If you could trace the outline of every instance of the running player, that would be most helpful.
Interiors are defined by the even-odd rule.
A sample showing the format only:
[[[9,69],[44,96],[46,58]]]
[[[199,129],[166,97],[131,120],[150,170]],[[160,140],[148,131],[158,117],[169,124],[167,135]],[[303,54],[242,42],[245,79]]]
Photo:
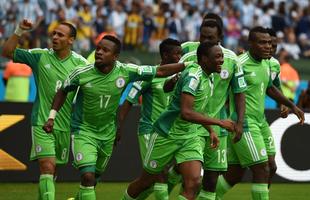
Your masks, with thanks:
[[[59,117],[55,122],[55,127],[52,134],[48,135],[42,130],[42,126],[48,116],[48,110],[52,104],[52,99],[56,92],[62,85],[62,81],[69,73],[79,65],[85,66],[88,62],[81,56],[70,50],[76,36],[76,30],[71,24],[64,22],[57,26],[52,33],[52,49],[33,49],[25,50],[16,48],[20,37],[23,33],[31,30],[33,25],[30,21],[24,19],[17,27],[14,34],[7,40],[3,46],[3,56],[11,59],[15,62],[24,63],[31,67],[34,75],[37,88],[37,93],[32,112],[31,122],[32,128],[32,144],[30,160],[38,160],[40,170],[39,193],[39,199],[55,199],[54,175],[56,171],[56,165],[65,165],[68,161],[70,138],[70,127],[69,129],[71,106],[74,95],[74,93],[70,94],[66,100],[63,108],[59,113]]]
[[[116,113],[121,94],[123,90],[129,82],[140,80],[150,80],[155,76],[163,77],[171,75],[184,69],[184,64],[173,64],[164,66],[160,66],[156,68],[151,66],[138,66],[131,64],[118,63],[117,59],[121,48],[121,44],[119,40],[113,36],[107,35],[101,40],[97,46],[95,56],[95,63],[87,66],[78,68],[69,74],[68,78],[64,81],[63,85],[55,95],[49,117],[43,128],[47,132],[53,131],[55,116],[62,106],[69,92],[75,90],[80,87],[74,108],[71,126],[73,135],[73,144],[74,166],[78,168],[81,174],[81,184],[78,196],[80,200],[86,198],[91,200],[96,199],[94,187],[96,183],[96,178],[99,178],[106,167],[112,152],[116,129]]]

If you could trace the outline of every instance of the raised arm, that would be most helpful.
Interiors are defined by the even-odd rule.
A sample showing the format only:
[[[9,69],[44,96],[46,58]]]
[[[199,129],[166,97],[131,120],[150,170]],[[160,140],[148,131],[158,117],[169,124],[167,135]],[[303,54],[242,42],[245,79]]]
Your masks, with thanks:
[[[184,63],[173,63],[175,64],[170,64],[162,65],[157,68],[156,75],[154,76],[159,77],[165,77],[175,74],[184,70],[186,64]]]
[[[33,25],[29,20],[25,19],[23,20],[22,20],[16,28],[14,34],[11,35],[8,40],[4,43],[2,51],[2,56],[11,59],[13,59],[13,54],[15,49],[16,49],[18,42],[18,41],[22,34],[32,29]]]
[[[53,130],[54,121],[57,114],[57,113],[63,105],[67,97],[67,92],[61,89],[59,89],[56,94],[53,100],[52,107],[47,121],[43,127],[43,130],[48,133],[51,133]]]
[[[300,121],[300,124],[303,124],[305,119],[304,116],[304,112],[298,108],[295,104],[285,97],[275,86],[272,86],[268,88],[267,91],[268,96],[269,96],[280,104],[282,104],[290,108],[291,108],[292,112],[297,116]]]
[[[166,80],[163,87],[164,92],[167,93],[173,91],[174,88],[179,78],[179,74],[175,74],[172,78]]]

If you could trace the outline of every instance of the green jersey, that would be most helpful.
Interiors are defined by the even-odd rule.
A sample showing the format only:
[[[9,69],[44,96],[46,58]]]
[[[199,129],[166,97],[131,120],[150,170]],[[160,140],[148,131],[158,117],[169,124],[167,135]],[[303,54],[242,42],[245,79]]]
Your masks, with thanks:
[[[203,71],[199,65],[195,63],[191,63],[181,74],[180,78],[177,83],[176,87],[171,97],[171,101],[166,109],[159,117],[154,124],[153,129],[158,133],[164,136],[176,139],[185,139],[195,137],[197,136],[197,124],[196,124],[183,120],[180,115],[181,109],[181,97],[182,93],[187,93],[193,95],[195,98],[193,107],[194,111],[202,113],[206,113],[206,106],[212,94],[213,89],[213,85],[211,80],[207,74]]]
[[[117,61],[111,72],[107,74],[102,73],[99,69],[92,64],[84,68],[78,68],[72,72],[63,84],[63,90],[67,92],[74,90],[78,87],[80,87],[74,107],[71,126],[73,133],[84,134],[88,135],[88,136],[102,140],[108,140],[115,137],[116,114],[121,96],[124,89],[129,82],[141,80],[152,80],[156,73],[156,68],[151,66],[139,66],[131,64],[125,64]]]
[[[150,82],[144,81],[134,82],[132,87],[127,96],[127,100],[132,103],[137,103],[139,97],[142,95],[141,117],[139,121],[139,129],[138,134],[147,134],[152,133],[153,129],[153,124],[160,114],[164,111],[168,104],[172,92],[166,94],[163,90],[163,86],[167,78],[155,78]]]
[[[62,85],[62,81],[67,77],[70,72],[78,66],[84,66],[89,63],[80,55],[72,51],[70,55],[66,58],[62,60],[58,58],[53,49],[42,49],[39,48],[35,49],[28,49],[30,50],[16,49],[14,52],[14,62],[24,63],[31,67],[33,72],[37,88],[37,92],[35,101],[32,109],[31,124],[34,126],[43,126],[47,120],[53,99],[57,91]],[[74,96],[74,92],[68,96],[64,104],[64,105],[57,115],[57,118],[54,123],[54,130],[69,131],[70,129],[70,122],[71,106]]]
[[[244,80],[244,74],[241,66],[240,65],[239,60],[235,53],[228,49],[221,47],[224,55],[224,62],[222,66],[221,73],[213,73],[211,77],[213,78],[214,90],[212,97],[209,101],[207,105],[207,113],[209,117],[223,119],[227,118],[226,110],[225,107],[225,103],[229,94],[230,87],[234,93],[240,93],[246,91],[246,84]],[[200,42],[187,42],[182,44],[183,52],[188,52],[182,56],[181,61],[197,61],[197,57],[196,52]],[[199,135],[204,136],[209,134],[202,125],[199,129]],[[227,134],[226,130],[221,128],[221,133],[217,134]]]
[[[270,60],[270,65],[271,77],[273,85],[277,87],[277,88],[281,90],[280,72],[280,64],[278,60],[273,57]]]
[[[249,120],[253,121],[257,123],[261,123],[264,118],[265,99],[266,93],[267,88],[272,86],[272,82],[270,74],[270,61],[268,60],[256,61],[253,57],[252,59],[251,55],[247,52],[239,56],[240,62],[243,68],[245,80],[248,88],[245,92],[246,105],[245,116],[245,124]],[[230,110],[234,119],[236,116],[235,107],[233,103],[234,99],[232,97],[231,101]]]

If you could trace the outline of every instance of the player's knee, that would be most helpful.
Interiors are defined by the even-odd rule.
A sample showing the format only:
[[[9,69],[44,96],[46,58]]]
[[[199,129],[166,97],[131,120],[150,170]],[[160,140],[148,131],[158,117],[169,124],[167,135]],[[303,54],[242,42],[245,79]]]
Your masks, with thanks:
[[[81,184],[84,186],[94,186],[96,181],[95,176],[95,174],[94,173],[86,172],[88,173],[84,173],[81,178]]]
[[[269,168],[270,174],[274,175],[275,174],[277,170],[277,166],[276,163],[271,163],[273,164],[269,164]]]
[[[198,189],[201,183],[201,181],[200,176],[191,176],[193,177],[188,177],[183,180],[184,182],[184,187],[185,189],[196,190]]]
[[[48,160],[41,160],[40,162],[39,160],[40,170],[41,174],[50,174],[54,175],[55,171],[55,167],[56,167],[54,163]]]

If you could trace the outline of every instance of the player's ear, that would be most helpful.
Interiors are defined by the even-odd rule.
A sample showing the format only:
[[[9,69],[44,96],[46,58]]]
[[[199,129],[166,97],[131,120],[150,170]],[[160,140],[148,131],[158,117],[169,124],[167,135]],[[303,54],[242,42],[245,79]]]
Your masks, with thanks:
[[[73,45],[74,39],[73,37],[70,37],[68,41],[69,44],[72,45]]]

